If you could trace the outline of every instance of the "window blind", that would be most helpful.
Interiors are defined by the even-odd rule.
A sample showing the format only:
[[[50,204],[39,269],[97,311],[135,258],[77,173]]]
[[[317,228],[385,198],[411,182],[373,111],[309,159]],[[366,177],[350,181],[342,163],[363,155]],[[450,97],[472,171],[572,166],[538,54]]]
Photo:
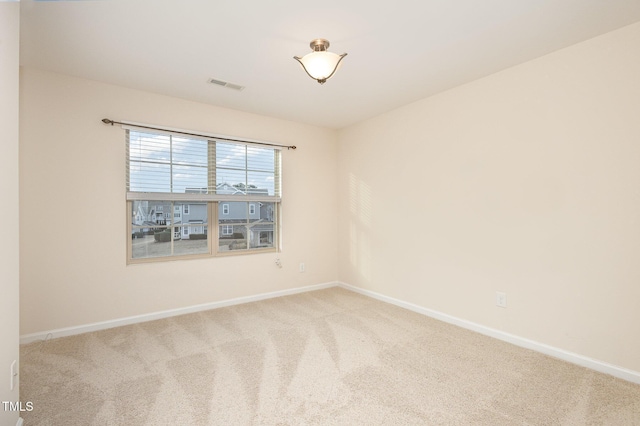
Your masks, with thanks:
[[[280,150],[276,148],[202,138],[190,137],[169,132],[157,132],[141,131],[134,128],[126,128],[126,141],[127,162],[126,166],[127,200],[157,199],[160,193],[163,199],[174,200],[257,200],[280,201],[281,192],[280,175]]]

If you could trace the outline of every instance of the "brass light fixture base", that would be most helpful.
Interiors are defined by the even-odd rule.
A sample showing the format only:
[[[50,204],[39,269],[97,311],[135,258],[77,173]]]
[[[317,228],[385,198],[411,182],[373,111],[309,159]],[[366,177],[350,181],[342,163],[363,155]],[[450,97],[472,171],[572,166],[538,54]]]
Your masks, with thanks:
[[[310,42],[310,48],[314,51],[325,51],[329,48],[330,44],[328,40],[320,38],[316,39],[315,39]]]

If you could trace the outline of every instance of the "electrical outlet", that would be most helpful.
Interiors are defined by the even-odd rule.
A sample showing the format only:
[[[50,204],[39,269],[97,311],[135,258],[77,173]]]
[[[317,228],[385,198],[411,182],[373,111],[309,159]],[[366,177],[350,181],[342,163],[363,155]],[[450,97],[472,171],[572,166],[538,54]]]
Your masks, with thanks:
[[[16,383],[18,374],[17,367],[17,361],[15,360],[11,363],[10,372],[10,390],[13,391]]]
[[[300,263],[299,266],[299,272],[301,273],[305,272],[305,263]]]
[[[506,308],[507,306],[507,297],[506,293],[502,292],[496,292],[496,306]]]

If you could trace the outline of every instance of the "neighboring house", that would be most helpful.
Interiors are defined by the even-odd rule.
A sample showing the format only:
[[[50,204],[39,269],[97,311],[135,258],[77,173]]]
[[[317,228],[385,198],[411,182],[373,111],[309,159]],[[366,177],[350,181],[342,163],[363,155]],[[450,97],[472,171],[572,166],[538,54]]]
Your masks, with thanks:
[[[182,239],[190,239],[190,236],[195,234],[200,235],[207,233],[207,204],[203,202],[202,203],[194,202],[190,202],[175,206],[181,209],[182,220],[181,223],[185,224],[179,230]]]
[[[151,224],[162,226],[171,224],[171,203],[166,201],[138,201],[134,203],[136,209],[133,213],[133,224],[139,226],[147,222]]]
[[[133,225],[138,226],[148,226],[137,232],[146,233],[155,230],[159,227],[165,227],[173,224],[178,225],[185,221],[196,224],[195,228],[191,226],[177,227],[174,228],[174,239],[188,238],[192,234],[205,233],[206,219],[206,203],[175,204],[172,212],[171,202],[167,201],[135,201],[136,209],[133,213]],[[185,214],[192,217],[184,219]]]
[[[235,201],[225,201],[218,204],[219,235],[221,239],[243,240],[247,238],[247,230],[250,247],[272,246],[274,242],[274,203]],[[136,207],[132,215],[133,226],[145,228],[137,228],[139,233],[148,233],[159,227],[174,225],[174,239],[189,239],[193,234],[207,234],[207,202],[194,202],[174,203],[172,212],[172,204],[168,201],[140,201],[133,203]],[[224,183],[218,185],[216,190],[218,194],[231,195],[259,194],[268,196],[268,188],[240,188]],[[200,194],[208,192],[206,188],[186,188],[184,193]]]
[[[247,239],[247,227],[250,247],[258,247],[262,245],[272,246],[274,242],[274,203],[269,203],[237,201],[223,201],[218,204],[219,235],[221,239]],[[225,183],[216,185],[216,194],[221,195],[269,195],[268,188],[247,188],[235,186]],[[185,193],[207,193],[207,188],[186,188]],[[264,224],[259,222],[270,222]]]
[[[248,194],[253,195],[269,195],[268,188],[260,188],[254,187],[250,184],[246,189],[243,184],[239,184],[242,186],[232,186],[227,183],[223,183],[216,186],[216,194],[221,195],[237,195],[235,194],[246,195]]]

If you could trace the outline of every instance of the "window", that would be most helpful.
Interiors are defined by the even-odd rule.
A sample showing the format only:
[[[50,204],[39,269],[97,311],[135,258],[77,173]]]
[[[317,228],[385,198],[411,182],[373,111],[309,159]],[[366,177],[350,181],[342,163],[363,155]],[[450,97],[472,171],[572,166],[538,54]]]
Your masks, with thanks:
[[[201,257],[277,250],[278,215],[280,203],[280,150],[275,148],[182,136],[166,132],[153,133],[130,127],[127,131],[127,207],[131,220],[131,230],[128,249],[128,261],[132,263],[186,257]],[[216,232],[208,233],[208,224],[213,224]]]

